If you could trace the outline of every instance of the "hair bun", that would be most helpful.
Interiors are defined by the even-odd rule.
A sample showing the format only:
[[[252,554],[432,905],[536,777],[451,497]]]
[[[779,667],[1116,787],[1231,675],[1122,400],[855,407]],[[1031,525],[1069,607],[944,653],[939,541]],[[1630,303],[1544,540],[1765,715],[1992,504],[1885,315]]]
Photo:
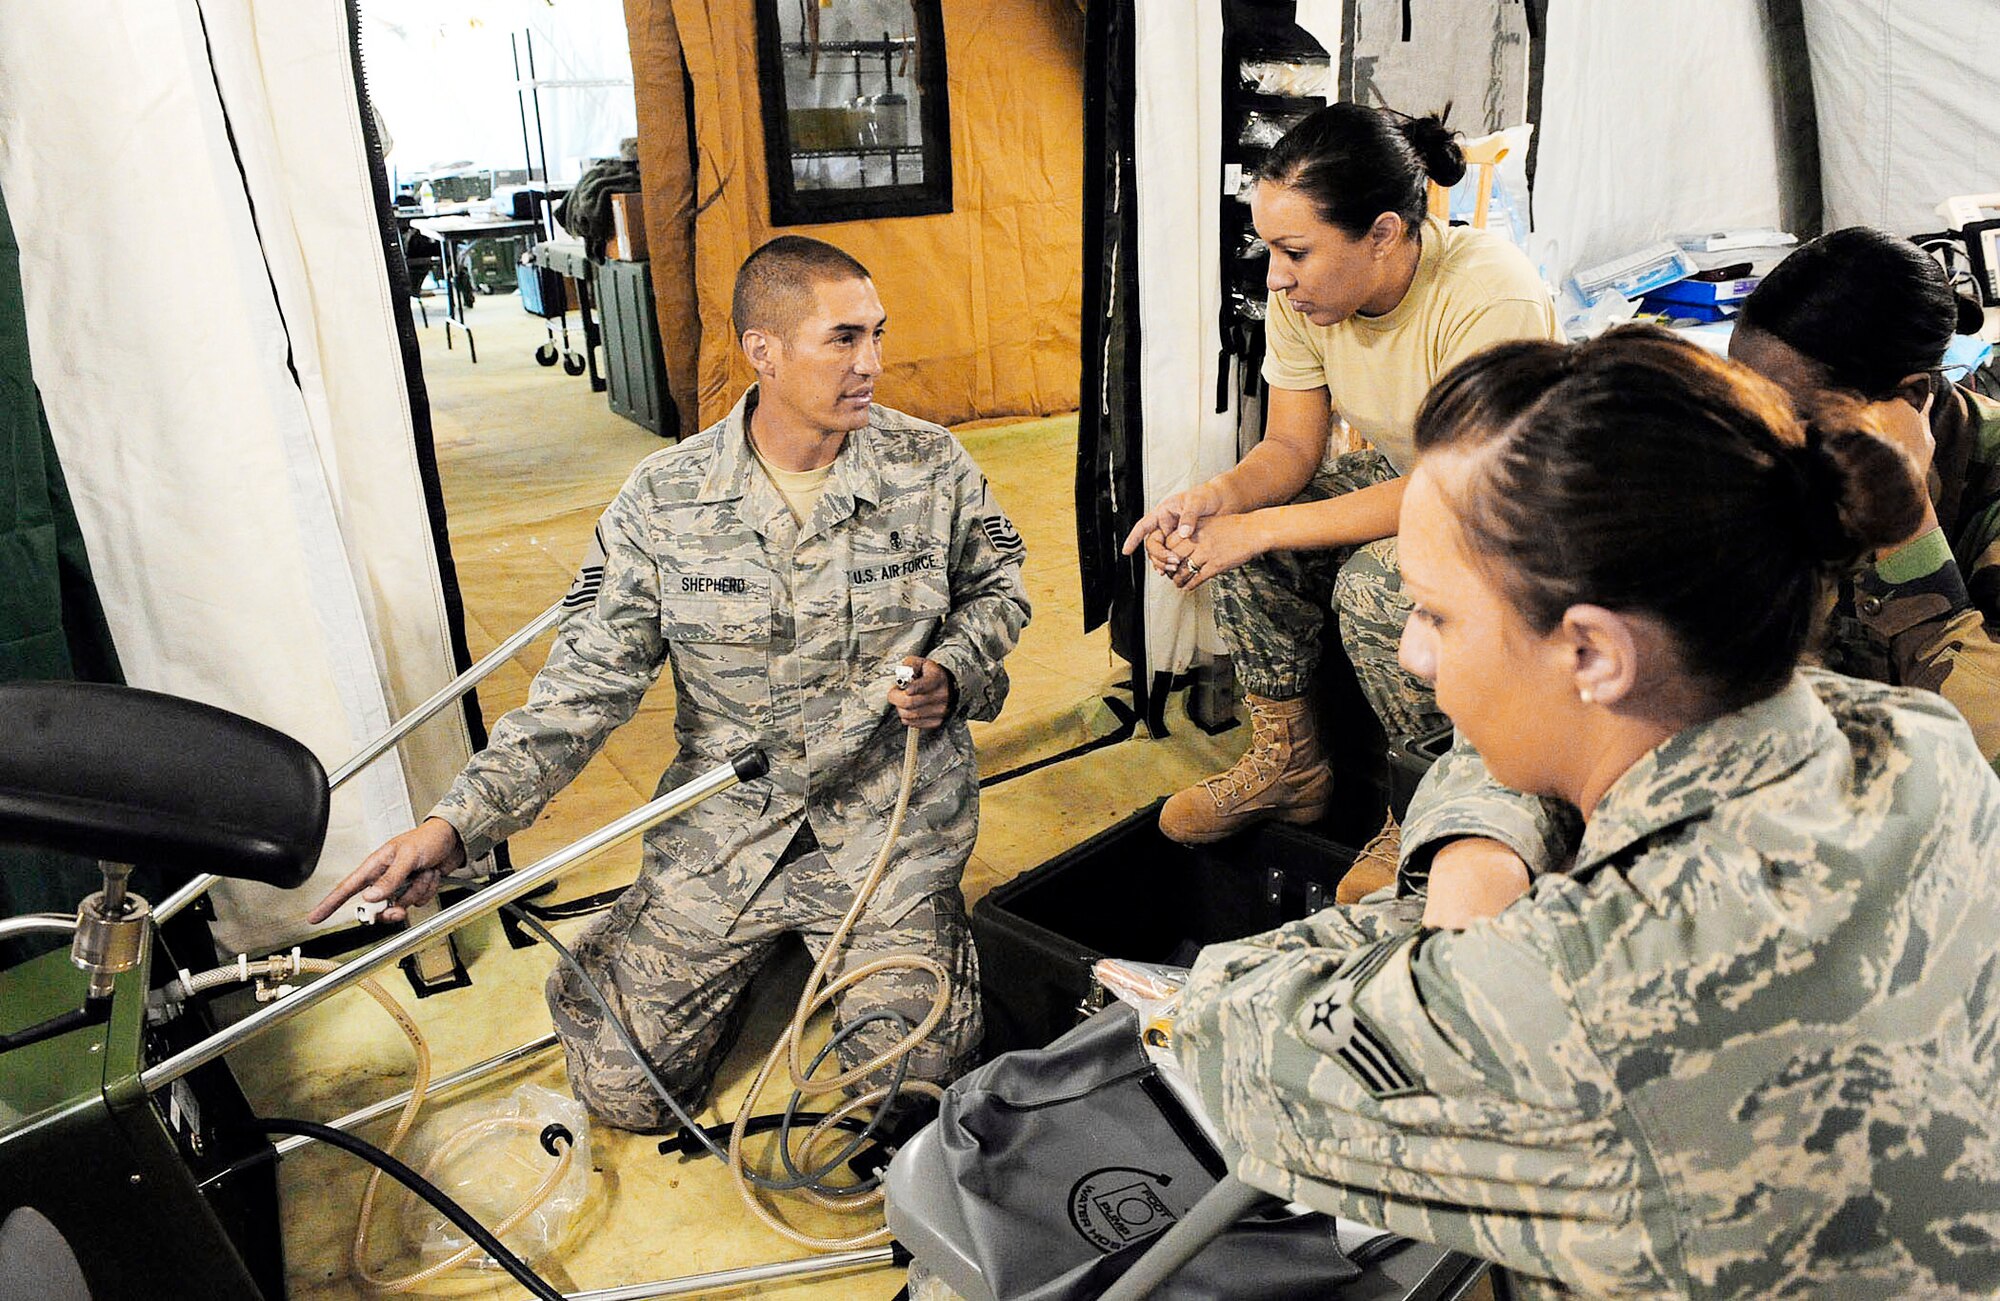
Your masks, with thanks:
[[[1927,491],[1908,456],[1887,438],[1857,422],[1843,422],[1830,427],[1816,423],[1808,428],[1804,445],[1787,449],[1791,479],[1799,496],[1797,511],[1806,547],[1815,560],[1830,567],[1848,568],[1869,552],[1908,539],[1922,518]]]
[[[1429,178],[1436,183],[1448,188],[1463,178],[1467,169],[1457,133],[1447,126],[1443,119],[1449,112],[1449,105],[1437,114],[1405,118],[1399,125],[1401,132],[1418,155]]]
[[[1978,333],[1983,327],[1985,322],[1985,311],[1983,306],[1978,300],[1961,293],[1954,293],[1957,315],[1955,329],[1958,334],[1970,335]]]

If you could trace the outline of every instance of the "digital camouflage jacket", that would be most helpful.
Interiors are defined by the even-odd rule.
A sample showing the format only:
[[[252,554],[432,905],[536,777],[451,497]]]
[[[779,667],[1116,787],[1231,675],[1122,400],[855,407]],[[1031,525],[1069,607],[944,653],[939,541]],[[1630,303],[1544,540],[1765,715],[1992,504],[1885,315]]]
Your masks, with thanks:
[[[1022,574],[1024,546],[969,455],[946,430],[884,407],[872,406],[868,425],[850,435],[810,516],[801,527],[750,452],[745,430],[755,388],[717,425],[640,463],[597,527],[601,586],[566,618],[525,705],[505,715],[433,813],[453,823],[473,858],[529,823],[638,706],[665,663],[673,666],[678,751],[660,779],[661,793],[755,745],[770,757],[770,776],[729,789],[648,832],[640,882],[671,872],[687,878],[674,891],[702,923],[724,934],[806,819],[832,863],[857,885],[878,852],[899,788],[905,730],[886,701],[893,667],[909,655],[927,655],[953,675],[955,710],[942,728],[921,735],[918,780],[894,861],[877,897],[884,921],[894,921],[925,896],[956,884],[977,835],[977,778],[966,720],[995,718],[1009,688],[1002,662],[1030,617]]]
[[[2000,1291],[2000,1049],[2000,784],[1955,713],[1934,695],[1806,669],[1774,697],[1676,735],[1624,772],[1592,814],[1570,871],[1539,876],[1526,898],[1460,932],[1411,930],[1395,902],[1332,909],[1264,936],[1205,949],[1181,998],[1180,1055],[1227,1138],[1238,1175],[1283,1197],[1488,1258],[1510,1269],[1528,1294],[1630,1297],[1985,1297]]]
[[[1828,666],[1853,676],[1936,691],[1968,720],[1983,756],[2000,771],[2000,404],[1939,379],[1931,418],[1936,447],[1929,488],[1941,526],[1857,571],[1840,586],[1820,657]],[[1481,836],[1502,841],[1524,860],[1532,876],[1563,868],[1577,844],[1581,826],[1573,810],[1508,789],[1491,779],[1476,751],[1460,742],[1425,775],[1402,827],[1399,879],[1403,893],[1422,890],[1436,848],[1454,837]]]

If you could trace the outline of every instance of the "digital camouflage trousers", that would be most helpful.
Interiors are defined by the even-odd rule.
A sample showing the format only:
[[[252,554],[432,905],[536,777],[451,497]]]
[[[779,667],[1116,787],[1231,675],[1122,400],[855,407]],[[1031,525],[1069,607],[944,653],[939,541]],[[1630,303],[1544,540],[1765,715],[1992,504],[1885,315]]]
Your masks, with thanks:
[[[1335,616],[1339,636],[1363,692],[1392,738],[1423,735],[1447,724],[1430,687],[1400,666],[1397,647],[1412,605],[1402,591],[1395,537],[1356,547],[1270,552],[1214,579],[1217,626],[1230,650],[1238,680],[1249,693],[1272,699],[1290,699],[1306,693],[1321,659],[1321,639],[1329,611]],[[1293,502],[1323,501],[1395,478],[1395,469],[1379,451],[1367,449],[1343,455],[1313,478]]]
[[[636,883],[579,938],[573,949],[669,1088],[690,1113],[700,1106],[748,1011],[745,992],[788,932],[798,933],[817,962],[853,898],[853,885],[837,873],[822,852],[814,850],[775,868],[728,933],[720,937],[697,921],[676,915],[672,880]],[[851,969],[894,953],[930,955],[951,974],[951,998],[945,1018],[910,1056],[909,1077],[945,1082],[970,1066],[981,1032],[977,963],[959,890],[952,888],[917,903],[893,925],[875,925],[865,912],[828,976],[829,984]],[[566,1054],[572,1090],[595,1117],[621,1129],[658,1132],[677,1123],[571,969],[561,964],[547,981],[548,1004]],[[913,1026],[929,1012],[934,980],[922,971],[894,970],[873,975],[835,997],[836,1028],[890,1010]],[[893,1021],[878,1020],[864,1026],[838,1048],[841,1070],[859,1066],[905,1033]],[[856,1093],[888,1081],[889,1067],[855,1085]]]

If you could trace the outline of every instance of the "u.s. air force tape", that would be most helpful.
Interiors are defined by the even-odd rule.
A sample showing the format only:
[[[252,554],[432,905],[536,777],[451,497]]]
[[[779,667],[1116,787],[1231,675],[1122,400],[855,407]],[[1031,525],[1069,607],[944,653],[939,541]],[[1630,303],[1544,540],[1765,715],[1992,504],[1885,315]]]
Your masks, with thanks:
[[[1308,1044],[1338,1060],[1371,1097],[1379,1101],[1426,1092],[1423,1082],[1412,1072],[1379,1029],[1354,1006],[1361,990],[1414,935],[1405,935],[1377,943],[1353,954],[1318,997],[1309,1001],[1301,1011],[1301,1031]]]

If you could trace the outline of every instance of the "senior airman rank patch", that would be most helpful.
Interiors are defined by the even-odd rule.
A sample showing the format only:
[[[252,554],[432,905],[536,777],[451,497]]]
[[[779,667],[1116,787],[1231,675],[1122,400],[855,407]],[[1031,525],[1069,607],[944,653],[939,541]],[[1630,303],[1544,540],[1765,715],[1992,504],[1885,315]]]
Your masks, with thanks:
[[[1309,1045],[1337,1059],[1377,1101],[1425,1093],[1423,1083],[1408,1069],[1378,1029],[1354,1006],[1359,993],[1401,947],[1415,939],[1414,934],[1379,942],[1351,956],[1317,998],[1310,1000],[1301,1011],[1301,1032]]]

